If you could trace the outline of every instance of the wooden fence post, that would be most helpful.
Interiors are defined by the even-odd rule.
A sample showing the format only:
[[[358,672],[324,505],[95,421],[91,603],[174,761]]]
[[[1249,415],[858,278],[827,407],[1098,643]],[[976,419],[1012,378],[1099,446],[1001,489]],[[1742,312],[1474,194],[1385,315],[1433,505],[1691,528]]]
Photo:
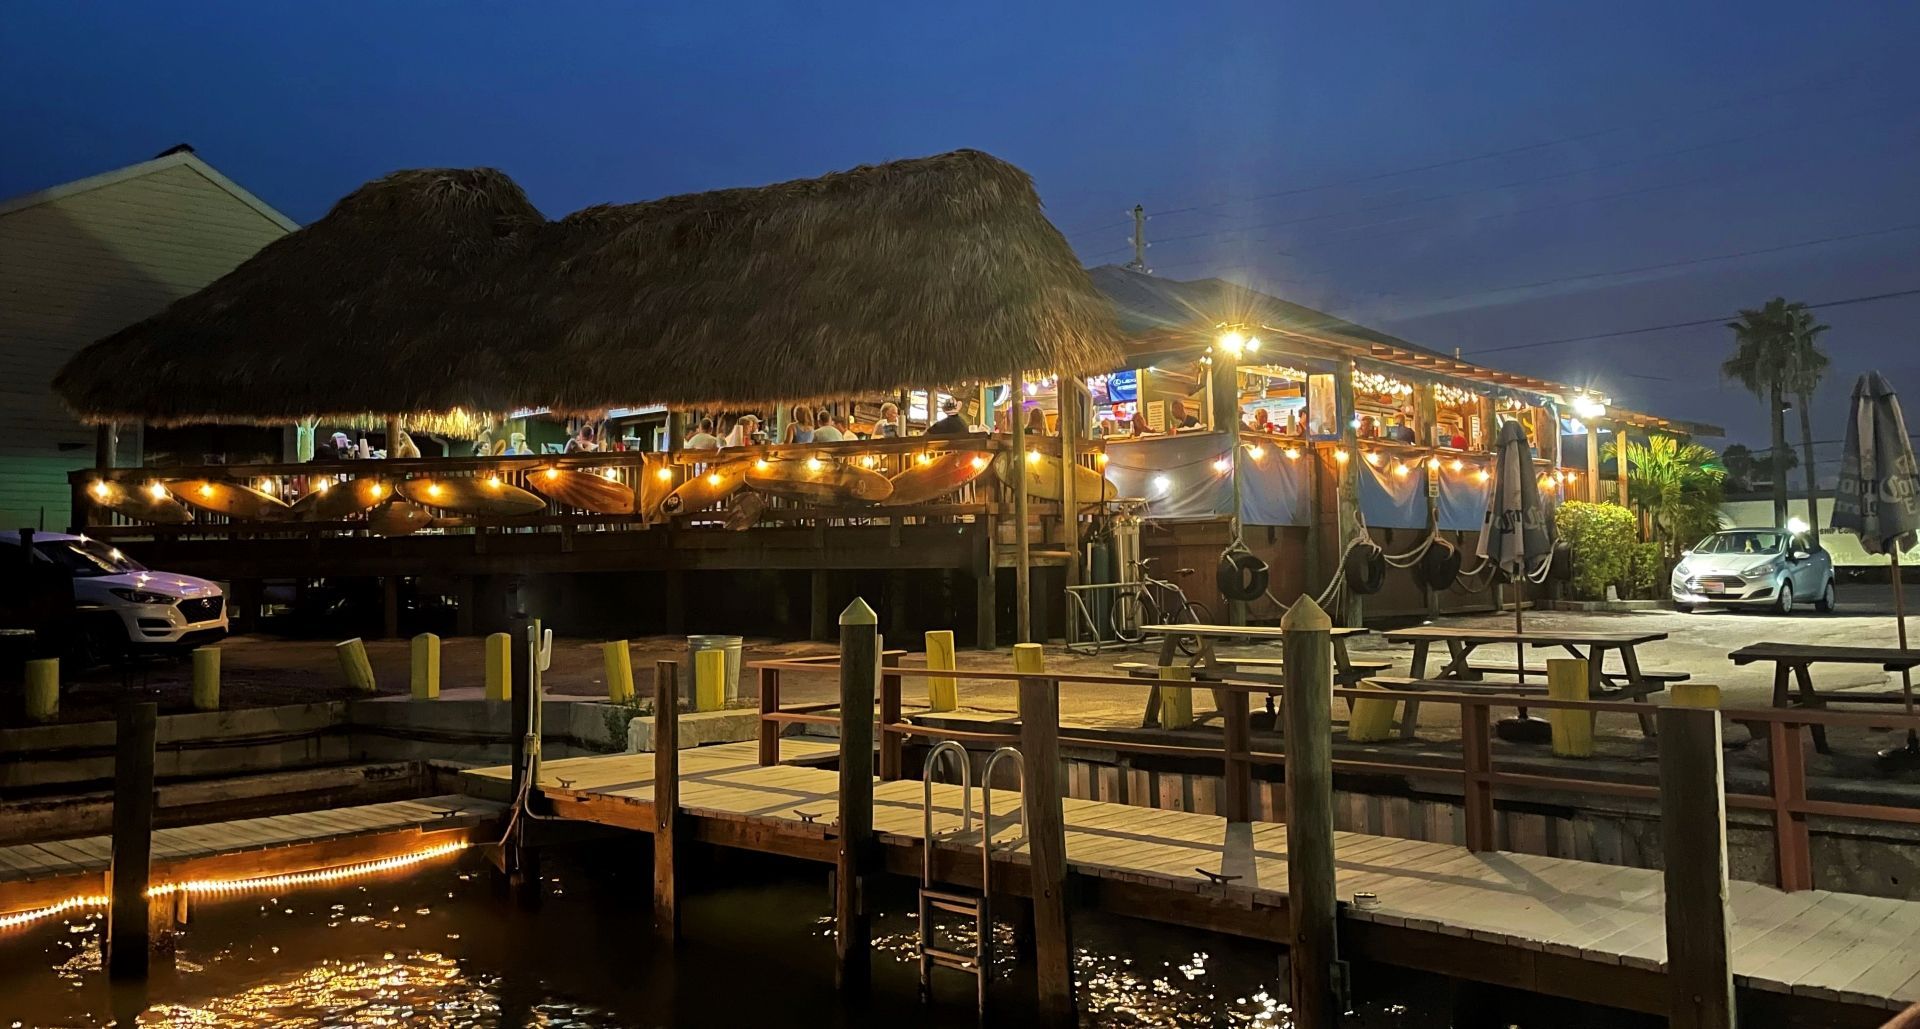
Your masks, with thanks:
[[[1288,904],[1292,922],[1288,944],[1293,1017],[1298,1026],[1334,1026],[1342,1008],[1337,999],[1337,907],[1332,800],[1331,713],[1333,674],[1329,616],[1310,597],[1303,597],[1283,616],[1283,664],[1287,671],[1283,703],[1286,715],[1285,762],[1287,797]]]
[[[441,639],[437,634],[423,633],[412,638],[410,649],[410,692],[413,700],[431,700],[439,698],[441,681]]]
[[[882,672],[880,686],[879,719],[879,778],[883,781],[895,781],[903,778],[903,759],[904,737],[886,730],[883,726],[899,724],[903,716],[902,677],[897,671],[890,673],[883,669],[898,669],[901,663],[899,653],[888,654],[883,651],[881,656]]]
[[[1558,757],[1587,758],[1593,756],[1593,734],[1594,716],[1591,711],[1560,709],[1550,709],[1548,713],[1552,737],[1552,753]],[[1588,663],[1580,659],[1550,659],[1546,662],[1548,679],[1547,692],[1551,700],[1588,702],[1590,685]]]
[[[1663,706],[1658,713],[1660,739],[1659,768],[1661,830],[1663,839],[1669,1023],[1675,1029],[1730,1029],[1734,1024],[1734,992],[1730,958],[1725,801],[1719,712],[1711,709]]]
[[[627,704],[632,701],[634,693],[633,674],[629,640],[615,640],[602,643],[604,676],[610,703]]]
[[[1225,689],[1216,693],[1223,705],[1223,740],[1224,748],[1222,792],[1220,813],[1230,822],[1246,822],[1252,819],[1252,783],[1249,693],[1236,689]]]
[[[957,667],[953,633],[950,629],[925,632],[926,667],[933,669],[952,669]],[[929,676],[926,681],[929,711],[936,712],[957,710],[957,680],[952,677],[941,677]]]
[[[1496,849],[1496,816],[1490,779],[1491,767],[1491,720],[1489,707],[1479,704],[1464,704],[1461,709],[1461,735],[1463,751],[1463,794],[1465,845],[1471,851],[1482,852]]]
[[[29,660],[25,662],[25,712],[30,721],[42,723],[56,720],[58,716],[59,698],[59,659],[55,657]]]
[[[1769,724],[1770,793],[1774,808],[1773,812],[1777,884],[1784,892],[1813,889],[1809,830],[1805,814],[1794,807],[1806,798],[1804,739],[1799,725],[1775,721]]]
[[[153,823],[157,705],[149,702],[122,704],[117,715],[112,822],[108,940],[108,970],[111,978],[144,978],[149,970],[149,951],[154,942],[148,900]]]
[[[1042,646],[1029,643],[1014,647],[1014,671],[1033,674],[1019,680],[1020,747],[1024,762],[1022,809],[1027,819],[1039,1013],[1042,1023],[1056,1026],[1073,1025],[1075,1018],[1071,925],[1066,900],[1066,861],[1059,749],[1059,715],[1056,683],[1039,676],[1045,670]]]
[[[780,669],[762,668],[759,672],[759,709],[761,716],[758,728],[758,765],[763,766],[777,765],[780,760],[780,739],[783,726],[778,722],[769,720],[767,716],[778,712],[780,707]]]
[[[656,936],[670,941],[678,937],[678,894],[675,866],[679,805],[677,721],[678,701],[677,663],[665,660],[656,662],[654,702],[654,923]]]
[[[873,713],[879,674],[877,616],[863,599],[856,598],[840,615],[840,723],[838,848],[836,866],[836,984],[844,990],[863,994],[870,981],[870,923],[865,901],[866,878],[873,867],[871,856],[874,748]]]

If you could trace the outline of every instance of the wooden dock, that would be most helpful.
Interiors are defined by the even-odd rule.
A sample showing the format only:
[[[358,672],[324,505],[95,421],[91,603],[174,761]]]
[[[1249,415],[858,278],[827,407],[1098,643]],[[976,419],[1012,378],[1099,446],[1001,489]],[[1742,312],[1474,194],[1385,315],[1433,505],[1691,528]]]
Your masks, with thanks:
[[[161,829],[152,833],[151,879],[157,889],[176,883],[229,884],[246,879],[309,873],[399,859],[440,848],[496,840],[504,805],[469,795],[444,796]],[[103,898],[112,855],[110,836],[89,837],[0,847],[0,916],[40,909],[86,897]]]
[[[1335,834],[1342,950],[1352,956],[1593,1003],[1662,1013],[1666,947],[1662,874],[1658,871],[1343,832]],[[1065,800],[1067,864],[1081,881],[1080,900],[1142,917],[1279,942],[1288,932],[1285,825],[1071,798]],[[1887,1010],[1920,1000],[1920,903],[1812,890],[1790,892],[1746,882],[1730,884],[1734,978],[1743,991],[1775,995],[1764,1000]],[[693,839],[831,863],[839,786],[837,772],[814,766],[838,754],[834,741],[783,738],[780,765],[761,767],[754,742],[685,750],[680,757],[680,807]],[[538,788],[560,816],[643,831],[653,825],[653,755],[574,757],[545,763]],[[889,872],[917,875],[922,837],[921,783],[905,780],[875,783],[873,824]],[[936,786],[936,866],[956,884],[978,885],[978,837],[939,829],[959,826],[960,787]],[[994,891],[1025,894],[1026,849],[1018,837],[1019,792],[995,791],[997,859],[1007,872]],[[465,772],[470,790],[484,796],[504,796],[509,772],[503,767]],[[1377,905],[1363,910],[1351,901],[1357,893],[1375,894]]]

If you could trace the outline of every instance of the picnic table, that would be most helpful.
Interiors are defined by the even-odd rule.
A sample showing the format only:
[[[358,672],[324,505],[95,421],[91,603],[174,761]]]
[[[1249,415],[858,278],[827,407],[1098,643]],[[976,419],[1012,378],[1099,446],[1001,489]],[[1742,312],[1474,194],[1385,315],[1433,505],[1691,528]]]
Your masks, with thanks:
[[[1773,693],[1772,704],[1777,708],[1789,707],[1824,708],[1829,701],[1869,703],[1904,703],[1905,692],[1847,693],[1815,690],[1809,666],[1817,663],[1878,666],[1884,671],[1907,671],[1920,666],[1920,651],[1888,647],[1837,646],[1785,643],[1755,643],[1730,652],[1728,656],[1736,666],[1765,662],[1774,663]],[[1823,725],[1813,725],[1812,730],[1817,753],[1830,753]],[[1789,693],[1789,675],[1796,681],[1798,696]]]
[[[1541,687],[1517,686],[1515,690],[1545,692],[1546,668],[1523,666],[1515,659],[1505,663],[1475,663],[1471,657],[1478,648],[1490,646],[1557,648],[1587,662],[1589,699],[1628,699],[1649,705],[1648,712],[1638,716],[1643,735],[1654,735],[1652,710],[1646,696],[1689,677],[1688,673],[1646,670],[1640,665],[1637,648],[1667,638],[1665,631],[1600,632],[1596,631],[1487,629],[1427,625],[1389,631],[1382,635],[1388,642],[1412,644],[1413,649],[1408,680],[1373,680],[1411,694],[1423,689],[1444,689],[1463,681],[1476,681],[1489,674],[1539,677]],[[1400,735],[1410,738],[1417,724],[1418,700],[1410,695],[1406,700]],[[1447,647],[1448,662],[1429,677],[1428,658],[1435,643]],[[1618,653],[1622,668],[1610,671],[1603,663],[1608,652]]]
[[[1219,657],[1214,647],[1216,640],[1242,639],[1278,645],[1286,634],[1279,626],[1241,626],[1189,623],[1142,625],[1141,632],[1160,638],[1160,648],[1157,665],[1150,667],[1124,663],[1121,668],[1135,674],[1157,674],[1159,668],[1176,667],[1177,647],[1182,638],[1195,640],[1194,655],[1185,663],[1195,679],[1203,683],[1208,679],[1236,679],[1285,685],[1282,658]],[[1347,639],[1371,632],[1364,627],[1335,627],[1330,631],[1336,686],[1354,686],[1367,676],[1389,668],[1390,662],[1354,662],[1347,649]],[[1159,721],[1160,692],[1152,689],[1148,694],[1142,726],[1155,727]],[[1222,706],[1220,692],[1215,691],[1216,707]],[[1272,711],[1272,697],[1268,696],[1268,710]]]

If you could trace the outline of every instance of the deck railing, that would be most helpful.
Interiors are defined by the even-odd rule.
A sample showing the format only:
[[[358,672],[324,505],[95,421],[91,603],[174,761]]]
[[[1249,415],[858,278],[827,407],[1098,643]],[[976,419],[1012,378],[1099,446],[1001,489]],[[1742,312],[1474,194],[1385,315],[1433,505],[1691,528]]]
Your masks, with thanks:
[[[1624,702],[1549,700],[1538,696],[1420,693],[1421,704],[1451,704],[1460,710],[1462,756],[1456,765],[1336,757],[1331,764],[1339,772],[1451,779],[1462,788],[1466,847],[1475,851],[1496,851],[1495,801],[1501,791],[1560,791],[1658,802],[1662,794],[1658,785],[1600,780],[1577,775],[1501,770],[1493,748],[1493,710],[1524,709],[1642,716],[1647,707]],[[1809,816],[1920,825],[1920,809],[1809,797],[1805,769],[1805,730],[1809,727],[1920,728],[1920,717],[1797,709],[1724,709],[1721,721],[1763,727],[1769,742],[1769,793],[1726,792],[1727,808],[1771,813],[1776,854],[1774,883],[1784,890],[1813,889]],[[939,669],[902,665],[896,652],[883,661],[876,704],[880,778],[894,779],[902,776],[902,749],[907,739],[951,740],[991,747],[1019,745],[1019,734],[960,730],[910,723],[903,719],[902,682],[907,678],[1046,683],[1058,693],[1073,685],[1161,688],[1174,683],[1118,675],[1051,673],[1041,676],[996,669]],[[1286,688],[1267,683],[1210,680],[1176,685],[1210,689],[1225,703],[1221,744],[1149,743],[1084,732],[1060,732],[1058,741],[1127,754],[1216,762],[1222,766],[1222,814],[1232,821],[1248,821],[1253,766],[1283,766],[1285,754],[1225,743],[1245,739],[1251,694],[1284,698]],[[819,658],[753,662],[760,685],[760,762],[777,763],[780,732],[788,725],[839,725],[838,701],[792,705],[782,703],[783,673],[838,673],[837,654]],[[1348,701],[1381,700],[1380,691],[1335,687],[1331,695]]]

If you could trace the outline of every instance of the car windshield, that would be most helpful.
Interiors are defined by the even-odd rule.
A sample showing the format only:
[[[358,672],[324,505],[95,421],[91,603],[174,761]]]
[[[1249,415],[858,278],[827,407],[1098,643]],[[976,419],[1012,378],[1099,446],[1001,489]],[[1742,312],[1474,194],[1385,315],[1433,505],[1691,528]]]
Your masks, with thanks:
[[[34,541],[34,547],[37,552],[77,577],[92,577],[141,571],[144,566],[123,554],[120,550],[96,540],[81,539],[43,539]]]
[[[1701,541],[1694,549],[1695,554],[1778,554],[1784,550],[1787,537],[1785,533],[1769,531],[1733,531],[1714,534]]]

